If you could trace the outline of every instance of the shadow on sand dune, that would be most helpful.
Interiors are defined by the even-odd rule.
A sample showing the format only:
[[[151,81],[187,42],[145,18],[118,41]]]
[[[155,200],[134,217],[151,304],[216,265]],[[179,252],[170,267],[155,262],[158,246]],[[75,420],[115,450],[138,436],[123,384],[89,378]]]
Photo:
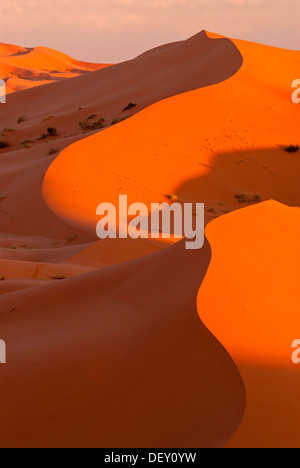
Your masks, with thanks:
[[[299,337],[300,317],[299,275],[295,272],[299,271],[300,253],[299,245],[300,227],[300,209],[296,207],[289,207],[275,201],[271,200],[220,217],[206,227],[206,235],[212,247],[213,254],[208,272],[198,294],[197,302],[201,319],[228,351],[239,369],[247,391],[247,403],[245,417],[230,445],[240,447],[299,447],[300,433],[298,419],[300,411],[299,388],[299,367],[292,363],[293,341]]]
[[[235,365],[227,352],[202,323],[197,313],[196,302],[197,294],[210,262],[211,254],[208,242],[198,252],[185,250],[184,241],[169,248],[143,258],[42,287],[35,291],[21,291],[12,298],[7,296],[1,299],[1,337],[5,339],[9,350],[8,365],[1,370],[0,378],[2,398],[5,404],[1,409],[1,446],[23,446],[120,447],[218,447],[227,442],[241,423],[245,405],[244,385]]]
[[[207,167],[207,174],[187,181],[176,189],[176,193],[182,201],[205,202],[206,208],[212,212],[212,216],[225,214],[226,212],[242,208],[255,202],[255,196],[259,195],[256,201],[263,201],[273,199],[289,206],[300,206],[300,191],[298,174],[300,170],[300,154],[289,154],[282,148],[260,149],[250,151],[242,151],[220,154],[216,155],[210,167]]]
[[[30,90],[17,96],[13,94],[8,97],[10,111],[14,105],[21,106],[26,106],[27,114],[41,115],[41,110],[45,114],[49,108],[52,115],[59,114],[63,111],[64,116],[71,111],[74,115],[74,110],[80,106],[87,112],[99,114],[109,122],[120,114],[125,105],[131,102],[137,103],[137,107],[129,114],[133,114],[156,102],[172,96],[219,83],[228,79],[238,72],[243,63],[243,58],[237,47],[229,38],[209,38],[205,30],[187,40],[165,45],[147,52],[132,60],[128,61],[86,74],[64,82],[56,83]]]
[[[235,435],[227,445],[231,448],[298,448],[300,435],[299,426],[299,397],[300,377],[299,366],[288,367],[278,366],[271,366],[243,364],[239,364],[239,368],[246,383],[247,389],[247,405],[244,419],[240,427]]]

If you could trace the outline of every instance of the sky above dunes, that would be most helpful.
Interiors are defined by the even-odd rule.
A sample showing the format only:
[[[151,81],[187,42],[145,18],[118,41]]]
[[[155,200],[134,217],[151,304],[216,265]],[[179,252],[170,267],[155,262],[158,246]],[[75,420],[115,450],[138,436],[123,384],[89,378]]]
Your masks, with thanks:
[[[129,59],[153,47],[168,42],[185,39],[204,29],[235,38],[239,38],[281,47],[300,50],[300,35],[299,30],[300,0],[52,0],[48,2],[40,0],[1,0],[0,5],[0,16],[1,20],[0,41],[30,47],[39,45],[55,48],[82,60],[111,63]]]

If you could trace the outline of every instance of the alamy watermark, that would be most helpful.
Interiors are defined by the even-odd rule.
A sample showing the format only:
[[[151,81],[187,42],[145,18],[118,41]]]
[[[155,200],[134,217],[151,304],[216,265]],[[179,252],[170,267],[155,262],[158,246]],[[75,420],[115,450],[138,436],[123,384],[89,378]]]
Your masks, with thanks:
[[[5,104],[6,102],[6,84],[4,80],[0,80],[0,104]]]
[[[5,341],[1,340],[0,341],[0,364],[6,364],[6,345]]]
[[[128,199],[127,195],[119,195],[119,208],[117,208],[111,203],[102,203],[97,207],[96,214],[101,217],[96,229],[97,234],[100,239],[110,238],[114,239],[118,238],[122,239],[129,237],[133,239],[143,238],[160,239],[171,239],[169,238],[179,239],[186,238],[186,249],[194,250],[203,248],[205,238],[204,229],[204,203],[181,203],[177,202],[170,205],[166,203],[152,203],[150,214],[147,206],[143,203],[134,203],[128,206]]]
[[[292,344],[292,348],[296,350],[292,353],[292,362],[297,365],[300,364],[300,339],[295,339]]]
[[[297,365],[299,365],[300,363],[300,339],[293,340],[292,347],[294,350],[292,354],[292,362]],[[292,86],[295,90],[292,94],[292,100],[294,104],[299,104],[300,102],[300,79],[297,79],[293,81]]]
[[[294,104],[299,104],[300,102],[300,79],[295,79],[292,84],[292,88],[295,88],[295,90],[292,94],[292,100]]]
[[[152,463],[184,464],[189,463],[196,463],[198,452],[151,452],[146,449],[139,453],[131,454],[127,454],[121,453],[115,449],[115,451],[105,454],[104,459],[105,463],[113,464],[118,463],[125,464],[129,464],[132,466],[136,466],[145,462]]]

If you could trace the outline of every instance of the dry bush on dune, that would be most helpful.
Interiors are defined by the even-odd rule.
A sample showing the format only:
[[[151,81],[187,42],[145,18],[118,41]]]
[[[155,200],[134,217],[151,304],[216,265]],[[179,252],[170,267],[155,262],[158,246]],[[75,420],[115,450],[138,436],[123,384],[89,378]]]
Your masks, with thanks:
[[[123,110],[123,112],[126,111],[130,110],[135,107],[137,106],[137,104],[131,103],[129,103]]]
[[[289,146],[284,150],[289,153],[294,153],[298,152],[300,148],[299,149],[299,145],[293,146],[295,145],[291,145]]]
[[[115,125],[124,121],[131,117],[131,115],[128,116],[116,118],[111,122],[111,125]]]
[[[238,194],[234,197],[240,202],[238,203],[258,203],[262,202],[262,200],[261,196],[257,194],[251,197],[248,196],[244,194]]]
[[[48,153],[49,156],[57,154],[59,151],[60,153],[60,148],[51,148]]]
[[[105,127],[105,119],[102,118],[90,124],[87,120],[79,122],[80,127],[83,132],[91,131],[101,129]]]
[[[49,127],[47,130],[48,135],[51,136],[56,136],[57,134],[57,128]]]
[[[57,275],[52,276],[52,279],[59,280],[63,280],[68,278],[66,276],[61,274],[57,274]]]
[[[17,120],[17,123],[20,124],[26,120],[28,118],[24,115],[20,116]]]

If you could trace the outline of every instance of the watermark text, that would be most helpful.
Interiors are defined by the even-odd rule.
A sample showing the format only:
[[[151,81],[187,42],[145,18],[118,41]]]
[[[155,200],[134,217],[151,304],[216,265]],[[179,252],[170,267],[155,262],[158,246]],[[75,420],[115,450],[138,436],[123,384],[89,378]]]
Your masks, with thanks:
[[[300,79],[295,79],[292,84],[292,88],[295,88],[295,90],[292,94],[292,100],[294,104],[299,104],[300,102]]]
[[[129,238],[136,239],[140,238],[163,239],[179,239],[186,238],[186,249],[192,250],[201,249],[204,244],[204,203],[174,203],[170,205],[166,203],[152,203],[150,214],[147,206],[143,203],[134,203],[128,206],[128,199],[127,195],[119,195],[119,208],[117,208],[111,203],[102,203],[97,207],[96,214],[101,217],[96,228],[97,236],[101,239],[110,238],[114,239],[119,238]]]
[[[0,364],[6,364],[6,345],[5,341],[1,340],[0,341]]]
[[[6,84],[4,80],[0,80],[0,104],[5,104],[6,102]]]

